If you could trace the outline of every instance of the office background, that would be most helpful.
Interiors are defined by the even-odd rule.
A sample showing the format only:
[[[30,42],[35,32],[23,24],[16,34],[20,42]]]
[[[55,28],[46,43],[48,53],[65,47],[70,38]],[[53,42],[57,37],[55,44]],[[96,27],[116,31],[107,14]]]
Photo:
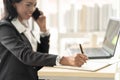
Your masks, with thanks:
[[[94,47],[101,46],[105,32],[107,23],[110,17],[120,18],[120,0],[38,0],[38,2],[37,6],[38,6],[40,10],[42,10],[47,17],[47,26],[50,31],[51,35],[50,48],[50,54],[60,54],[64,52],[64,50],[65,50],[70,47],[77,47],[77,44],[81,43],[86,46],[89,47]],[[2,1],[4,0],[0,0],[0,20],[3,15],[3,6]],[[30,24],[36,26],[36,24],[34,23]],[[120,45],[120,40],[118,47]],[[117,50],[119,52],[120,52],[118,48]],[[117,56],[119,56],[118,54]],[[116,80],[118,80],[117,78]],[[118,75],[119,77],[119,74]]]
[[[79,43],[81,43],[90,47],[95,46],[102,45],[102,42],[106,28],[107,23],[110,17],[113,17],[120,18],[120,0],[38,0],[38,2],[37,6],[38,6],[40,10],[42,10],[47,17],[47,26],[50,31],[51,35],[51,40],[50,45],[51,43],[50,49],[50,53],[53,54],[59,54],[66,49],[70,47]],[[3,7],[2,0],[0,0],[1,5],[0,6],[0,19],[3,15]],[[32,23],[31,25],[33,25]],[[35,23],[34,25],[36,25]],[[94,44],[93,42],[94,40]]]
[[[102,43],[104,35],[106,28],[107,23],[110,17],[120,18],[120,0],[39,0],[38,3],[39,8],[44,11],[47,17],[47,26],[50,30],[51,34],[51,42],[50,53],[56,54],[60,53],[59,54],[63,53],[63,51],[69,47],[70,47],[79,43],[80,43],[86,46],[90,47],[102,45]]]

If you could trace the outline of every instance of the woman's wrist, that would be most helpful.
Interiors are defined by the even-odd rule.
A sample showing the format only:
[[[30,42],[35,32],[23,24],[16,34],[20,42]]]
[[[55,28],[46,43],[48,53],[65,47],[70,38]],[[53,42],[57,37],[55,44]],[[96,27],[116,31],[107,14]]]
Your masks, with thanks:
[[[64,65],[68,65],[71,66],[70,59],[69,58],[71,57],[63,56],[60,60],[60,64]]]
[[[40,27],[40,31],[46,33],[47,31],[46,27],[45,29],[43,29],[45,28],[41,29]]]
[[[49,30],[46,30],[46,32],[40,32],[40,36],[42,37],[49,36],[50,35]]]

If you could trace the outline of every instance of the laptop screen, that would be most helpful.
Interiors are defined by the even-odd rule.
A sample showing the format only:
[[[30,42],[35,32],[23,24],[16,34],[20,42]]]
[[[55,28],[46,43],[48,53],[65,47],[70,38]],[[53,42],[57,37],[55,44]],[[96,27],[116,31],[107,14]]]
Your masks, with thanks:
[[[110,19],[108,23],[108,24],[105,37],[103,43],[103,47],[106,51],[107,49],[107,52],[111,53],[112,56],[114,53],[114,51],[116,47],[119,35],[120,27],[120,20]]]

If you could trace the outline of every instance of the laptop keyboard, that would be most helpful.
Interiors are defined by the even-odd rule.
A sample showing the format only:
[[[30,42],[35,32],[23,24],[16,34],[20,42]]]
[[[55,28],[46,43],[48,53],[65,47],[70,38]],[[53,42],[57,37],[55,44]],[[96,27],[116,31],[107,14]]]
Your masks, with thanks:
[[[89,56],[89,55],[92,56],[103,56],[107,55],[105,50],[104,50],[101,48],[94,48],[90,49],[86,49],[84,50],[85,54]]]
[[[84,55],[85,53],[89,58],[92,57],[90,58],[94,57],[93,58],[97,57],[95,58],[100,57],[110,56],[110,54],[109,54],[102,48],[87,48],[82,51],[84,51]],[[80,49],[70,49],[71,54],[77,53],[81,53]]]

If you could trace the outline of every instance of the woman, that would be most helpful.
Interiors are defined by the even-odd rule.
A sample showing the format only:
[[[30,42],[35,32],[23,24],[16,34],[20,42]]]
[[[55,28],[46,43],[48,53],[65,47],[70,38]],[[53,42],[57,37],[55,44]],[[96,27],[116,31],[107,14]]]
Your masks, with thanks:
[[[38,80],[37,71],[43,66],[52,66],[61,64],[62,65],[76,66],[80,66],[84,64],[86,62],[87,58],[84,54],[77,54],[73,56],[71,56],[65,57],[67,56],[60,57],[56,55],[48,54],[47,55],[49,48],[49,37],[50,37],[49,33],[46,28],[46,17],[36,8],[37,0],[3,0],[4,4],[5,14],[4,18],[0,21],[0,52],[0,80]],[[28,20],[32,15],[34,19],[37,23],[39,27],[42,34],[37,33],[40,36],[36,36],[31,30],[28,24]]]

